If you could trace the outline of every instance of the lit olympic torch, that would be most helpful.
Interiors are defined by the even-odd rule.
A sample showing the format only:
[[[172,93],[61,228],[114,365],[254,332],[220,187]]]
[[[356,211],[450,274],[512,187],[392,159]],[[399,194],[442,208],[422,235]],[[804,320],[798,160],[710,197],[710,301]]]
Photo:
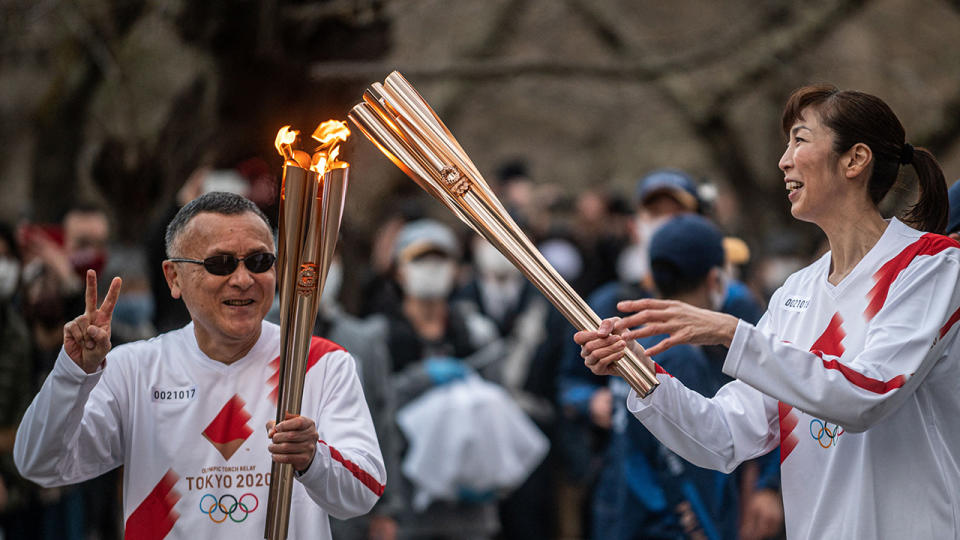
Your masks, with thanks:
[[[349,163],[337,160],[339,145],[351,134],[345,122],[331,120],[321,124],[311,136],[320,143],[313,154],[293,148],[299,134],[285,126],[278,132],[275,145],[284,162],[279,213],[279,231],[277,269],[280,288],[281,342],[276,421],[280,422],[300,413],[309,347],[322,291],[337,241],[348,181]],[[293,465],[273,462],[272,466],[265,534],[267,540],[283,540],[287,538],[293,480]]]
[[[375,82],[364,93],[362,102],[353,107],[348,117],[381,151],[424,190],[442,203],[462,221],[487,240],[512,262],[578,330],[597,329],[602,320],[556,271],[518,227],[489,187],[473,163],[447,128],[429,105],[400,73],[392,72],[382,84]],[[652,361],[628,349],[613,366],[640,396],[646,396],[658,386]]]

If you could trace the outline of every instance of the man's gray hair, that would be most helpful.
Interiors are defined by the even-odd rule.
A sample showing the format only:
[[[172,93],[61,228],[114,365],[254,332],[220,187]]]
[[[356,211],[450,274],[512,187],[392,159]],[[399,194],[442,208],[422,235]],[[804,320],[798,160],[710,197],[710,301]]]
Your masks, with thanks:
[[[181,208],[167,227],[165,237],[165,248],[167,257],[174,257],[173,249],[183,231],[188,223],[197,215],[204,212],[208,212],[226,215],[236,215],[251,212],[261,218],[270,230],[272,230],[270,222],[266,215],[262,212],[256,204],[244,197],[233,193],[223,192],[211,192],[198,197]]]

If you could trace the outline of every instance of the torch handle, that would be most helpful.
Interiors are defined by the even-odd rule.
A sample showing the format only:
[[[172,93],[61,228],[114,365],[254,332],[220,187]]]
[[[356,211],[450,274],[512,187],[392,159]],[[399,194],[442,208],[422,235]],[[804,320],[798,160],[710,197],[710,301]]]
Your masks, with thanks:
[[[277,394],[277,423],[300,414],[312,335],[319,305],[319,300],[336,246],[345,200],[349,168],[343,167],[326,171],[323,176],[288,163],[284,169],[280,208],[279,261],[281,320],[281,342]],[[269,540],[286,540],[288,533],[294,471],[292,465],[273,462],[271,466],[271,476],[264,537]]]
[[[285,342],[281,354],[281,364],[278,383],[278,402],[276,422],[278,423],[292,416],[299,415],[301,411],[303,388],[317,304],[313,297],[297,295],[290,313],[291,317],[298,325],[295,332],[288,332],[283,337]],[[272,540],[283,540],[287,537],[293,482],[293,465],[274,462],[271,465],[271,479],[268,499],[265,538]]]
[[[277,394],[277,423],[300,413],[308,358],[324,269],[320,246],[322,233],[322,184],[317,173],[289,164],[284,167],[278,253],[282,255],[280,271],[281,339]],[[271,464],[271,475],[264,537],[269,540],[283,540],[287,539],[293,483],[293,469],[291,464]]]

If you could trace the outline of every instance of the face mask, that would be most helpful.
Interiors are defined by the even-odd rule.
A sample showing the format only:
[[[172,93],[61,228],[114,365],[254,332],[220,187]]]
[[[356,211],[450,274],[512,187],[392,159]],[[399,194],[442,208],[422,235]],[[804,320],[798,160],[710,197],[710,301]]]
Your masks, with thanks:
[[[620,281],[627,283],[639,283],[650,272],[649,263],[649,259],[643,246],[636,244],[632,244],[623,249],[618,257],[616,265],[616,272]]]
[[[507,278],[495,279],[481,279],[480,290],[484,307],[488,315],[497,321],[501,321],[509,309],[516,305],[522,290],[523,280],[519,273],[518,273]]]
[[[406,295],[416,298],[427,299],[441,299],[446,297],[452,289],[455,271],[454,263],[448,259],[426,258],[428,259],[408,261],[403,267],[401,285]]]
[[[18,261],[11,257],[0,257],[0,300],[7,299],[13,296],[16,291],[19,282],[20,272],[20,265]]]
[[[137,327],[151,321],[154,313],[154,301],[152,295],[147,292],[135,292],[121,295],[117,301],[114,311],[114,319],[123,324],[132,327]]]
[[[475,242],[474,261],[481,275],[505,278],[519,274],[519,270],[499,251],[486,241]]]
[[[667,215],[656,217],[649,217],[643,215],[635,217],[635,224],[638,239],[637,243],[644,246],[647,246],[658,229],[665,223],[674,216]]]
[[[339,260],[334,260],[329,268],[321,295],[320,302],[321,305],[330,305],[336,303],[342,285],[343,273],[342,266]]]
[[[724,271],[719,270],[719,286],[712,288],[709,293],[711,308],[714,311],[720,311],[726,299],[729,282],[729,279]]]
[[[70,260],[74,269],[81,277],[85,277],[87,269],[92,269],[96,272],[98,276],[102,275],[102,271],[105,266],[107,258],[105,250],[93,248],[85,248],[75,252],[70,255]]]
[[[655,233],[671,216],[663,216],[656,218],[637,216],[634,222],[636,233],[636,241],[622,251],[618,259],[616,268],[618,277],[621,281],[629,283],[639,283],[650,273],[648,251],[649,244]]]

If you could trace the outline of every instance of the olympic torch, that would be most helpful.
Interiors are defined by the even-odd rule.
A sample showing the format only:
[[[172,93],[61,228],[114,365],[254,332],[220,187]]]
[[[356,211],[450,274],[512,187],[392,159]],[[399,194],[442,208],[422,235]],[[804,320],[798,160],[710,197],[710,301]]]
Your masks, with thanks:
[[[351,134],[345,122],[331,120],[321,124],[311,137],[320,143],[313,154],[293,148],[299,134],[286,126],[279,131],[275,144],[284,161],[280,203],[277,269],[280,289],[281,339],[276,422],[280,422],[300,413],[309,347],[321,295],[338,237],[348,180],[349,164],[338,160],[339,146]],[[269,540],[283,540],[287,538],[293,481],[293,465],[273,462],[271,472],[265,538]]]
[[[460,219],[494,246],[521,271],[576,328],[596,330],[602,320],[557,272],[523,233],[493,193],[473,163],[447,128],[429,105],[400,73],[392,72],[382,84],[374,83],[365,91],[362,102],[353,107],[348,117],[381,151],[423,189],[441,202]],[[645,357],[638,356],[628,349],[624,356],[615,363],[615,369],[641,397],[649,395],[658,385],[652,362]]]

